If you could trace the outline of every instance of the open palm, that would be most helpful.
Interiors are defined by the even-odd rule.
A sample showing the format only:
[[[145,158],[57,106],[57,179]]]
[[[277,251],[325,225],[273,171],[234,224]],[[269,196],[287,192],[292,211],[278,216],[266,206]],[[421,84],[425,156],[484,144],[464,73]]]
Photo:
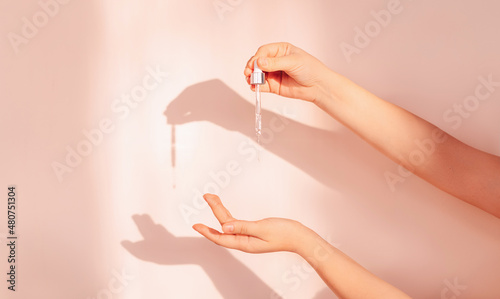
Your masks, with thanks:
[[[193,228],[208,239],[217,244],[228,248],[235,249],[250,253],[261,253],[281,251],[295,251],[297,246],[299,232],[304,231],[305,227],[298,222],[289,219],[277,218],[268,218],[257,221],[244,221],[235,219],[223,205],[218,196],[205,193],[204,198],[206,200],[222,227],[223,233],[202,224],[195,224]]]

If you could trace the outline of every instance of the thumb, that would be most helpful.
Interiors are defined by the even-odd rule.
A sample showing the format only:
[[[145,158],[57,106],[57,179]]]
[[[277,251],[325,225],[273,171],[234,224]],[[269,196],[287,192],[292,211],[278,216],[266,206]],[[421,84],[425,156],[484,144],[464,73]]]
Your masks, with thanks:
[[[286,56],[278,57],[274,58],[268,57],[262,57],[258,59],[257,63],[258,65],[262,70],[267,72],[284,71],[286,72],[291,70],[296,66],[297,62],[296,58],[292,55],[288,55]]]
[[[237,221],[232,221],[224,223],[222,227],[223,232],[227,234],[237,234],[254,236],[258,236],[262,233],[262,229],[260,224],[258,223],[260,222],[251,221],[235,220]]]

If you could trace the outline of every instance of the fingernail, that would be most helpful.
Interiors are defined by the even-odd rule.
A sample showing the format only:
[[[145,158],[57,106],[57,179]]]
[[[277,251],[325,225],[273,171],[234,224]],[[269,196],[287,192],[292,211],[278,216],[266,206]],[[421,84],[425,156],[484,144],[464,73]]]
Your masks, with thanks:
[[[234,226],[231,224],[226,224],[228,225],[224,225],[223,230],[226,232],[233,232],[234,230]]]

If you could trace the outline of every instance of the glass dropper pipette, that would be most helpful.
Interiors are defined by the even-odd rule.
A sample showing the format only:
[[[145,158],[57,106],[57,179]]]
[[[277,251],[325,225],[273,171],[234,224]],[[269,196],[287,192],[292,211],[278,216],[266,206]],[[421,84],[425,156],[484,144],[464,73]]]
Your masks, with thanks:
[[[265,84],[265,75],[262,71],[257,64],[257,59],[254,62],[254,69],[251,75],[250,79],[250,83],[255,86],[255,94],[256,98],[255,109],[255,126],[256,136],[258,144],[260,144],[260,139],[262,134],[261,109],[261,104],[260,85]]]

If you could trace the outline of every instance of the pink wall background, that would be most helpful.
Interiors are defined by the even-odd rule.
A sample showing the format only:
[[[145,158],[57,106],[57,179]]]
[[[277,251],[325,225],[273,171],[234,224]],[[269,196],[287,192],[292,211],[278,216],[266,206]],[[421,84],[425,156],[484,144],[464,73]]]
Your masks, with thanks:
[[[251,255],[216,247],[192,231],[191,224],[201,222],[216,226],[216,221],[208,208],[199,204],[196,193],[217,189],[234,216],[249,220],[274,216],[296,219],[312,228],[371,271],[416,298],[500,298],[500,220],[459,201],[412,175],[392,190],[384,179],[385,171],[396,171],[396,165],[311,104],[267,94],[263,95],[264,122],[279,119],[285,128],[272,132],[258,162],[253,134],[253,95],[241,74],[245,63],[261,44],[288,40],[316,56],[332,68],[380,96],[424,118],[474,147],[500,156],[500,91],[496,90],[455,127],[442,115],[473,93],[481,76],[500,80],[499,2],[495,1],[399,1],[399,9],[360,52],[347,59],[340,46],[343,42],[354,45],[356,27],[374,26],[371,11],[380,11],[397,2],[387,0],[365,1],[122,1],[72,0],[65,4],[46,0],[53,15],[46,18],[38,1],[0,1],[1,186],[5,192],[1,197],[0,242],[6,242],[6,185],[16,184],[18,192],[18,291],[9,293],[3,276],[0,298],[271,298],[274,291],[286,298],[335,298],[299,257],[285,253]],[[65,163],[68,147],[75,148],[87,139],[81,130],[95,130],[103,120],[112,124],[113,132],[103,133],[80,163],[59,179],[52,168],[54,162]],[[166,73],[125,116],[125,104],[113,103],[124,94],[139,93],[150,68]],[[16,47],[10,40],[11,32],[21,36],[25,17],[32,22],[37,15],[37,32]],[[213,173],[220,175],[230,164],[239,172],[218,184]],[[7,247],[0,246],[1,273],[7,273]],[[175,169],[172,165],[172,124],[175,124]],[[449,285],[455,282],[467,288],[454,293]],[[214,5],[227,5],[219,12]]]

